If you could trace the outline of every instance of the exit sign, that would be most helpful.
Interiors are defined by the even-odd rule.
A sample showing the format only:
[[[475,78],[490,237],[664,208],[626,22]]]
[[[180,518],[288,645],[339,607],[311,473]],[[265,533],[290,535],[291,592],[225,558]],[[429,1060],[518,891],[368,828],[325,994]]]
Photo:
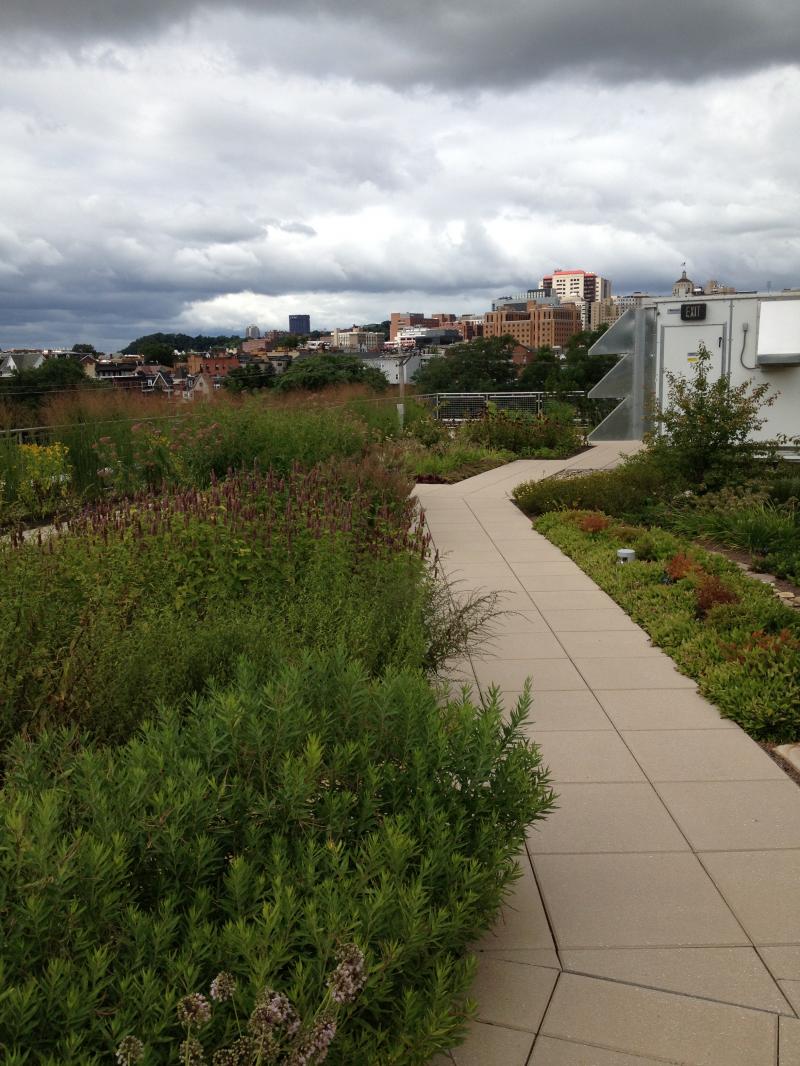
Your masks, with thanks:
[[[683,303],[680,308],[681,320],[693,322],[698,321],[703,321],[706,319],[707,303],[699,303],[693,302],[691,303]]]

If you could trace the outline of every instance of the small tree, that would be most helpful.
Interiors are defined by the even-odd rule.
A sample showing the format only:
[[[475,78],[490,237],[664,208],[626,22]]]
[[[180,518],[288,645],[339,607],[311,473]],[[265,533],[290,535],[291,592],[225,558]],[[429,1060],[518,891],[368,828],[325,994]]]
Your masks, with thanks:
[[[352,384],[362,384],[378,391],[386,390],[389,382],[383,372],[376,368],[367,366],[359,357],[352,355],[340,355],[329,353],[319,353],[304,358],[295,360],[289,368],[276,379],[275,389],[281,392],[299,389],[314,391],[336,386]]]
[[[433,358],[419,369],[413,377],[419,392],[468,392],[507,391],[516,387],[516,369],[512,360],[514,341],[510,336],[492,338],[479,338],[470,342],[454,344],[441,356]]]
[[[666,472],[698,487],[713,490],[724,485],[743,481],[752,473],[757,457],[774,451],[774,445],[755,440],[754,435],[764,426],[763,410],[775,402],[777,394],[769,395],[769,384],[753,385],[750,381],[733,386],[725,374],[713,379],[711,375],[711,355],[704,345],[700,344],[692,378],[667,372],[668,400],[665,409],[654,414],[656,429],[647,440],[651,458],[662,466]]]

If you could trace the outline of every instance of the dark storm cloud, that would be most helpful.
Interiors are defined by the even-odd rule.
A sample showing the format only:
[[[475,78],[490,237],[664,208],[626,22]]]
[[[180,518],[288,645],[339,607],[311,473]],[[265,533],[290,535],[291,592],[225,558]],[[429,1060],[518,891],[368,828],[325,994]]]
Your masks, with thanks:
[[[644,77],[701,81],[710,75],[731,75],[796,60],[800,52],[800,25],[795,0],[774,0],[763,7],[748,0],[649,0],[635,5],[628,0],[505,0],[497,5],[478,0],[242,0],[230,5],[177,0],[6,0],[1,23],[6,34],[15,31],[74,42],[151,40],[165,29],[209,17],[224,25],[226,13],[245,12],[248,20],[247,40],[241,43],[290,68],[310,56],[323,72],[405,86],[410,82],[457,88],[521,85],[579,69],[611,83]]]

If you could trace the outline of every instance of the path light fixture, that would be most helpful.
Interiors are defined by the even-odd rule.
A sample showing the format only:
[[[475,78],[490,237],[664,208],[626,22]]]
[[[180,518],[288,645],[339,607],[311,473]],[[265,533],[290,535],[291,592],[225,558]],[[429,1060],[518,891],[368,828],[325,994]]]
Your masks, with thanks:
[[[636,553],[634,549],[626,548],[621,548],[617,550],[617,560],[619,564],[626,564],[635,560],[636,556]]]

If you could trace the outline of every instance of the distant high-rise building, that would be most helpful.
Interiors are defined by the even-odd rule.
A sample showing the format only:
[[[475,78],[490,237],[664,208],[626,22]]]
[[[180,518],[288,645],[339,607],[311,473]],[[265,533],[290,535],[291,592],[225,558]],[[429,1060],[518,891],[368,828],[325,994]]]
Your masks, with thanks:
[[[545,347],[563,347],[573,335],[581,330],[582,326],[580,310],[575,304],[570,302],[559,305],[530,301],[525,311],[502,309],[484,313],[484,336],[489,338],[510,335],[516,342],[534,348]]]
[[[310,316],[307,314],[298,314],[294,315],[289,315],[289,330],[290,334],[302,335],[306,335],[311,332],[310,325]]]
[[[651,294],[637,291],[627,295],[621,295],[614,298],[620,309],[620,314],[628,310],[641,306],[644,302],[652,299]]]
[[[604,300],[611,296],[611,282],[595,273],[577,270],[556,270],[551,275],[547,275],[542,278],[541,287],[547,295],[558,295],[563,301],[570,298],[588,303]]]
[[[251,340],[254,339],[259,339],[261,336],[261,332],[258,326],[253,323],[246,328],[245,333],[245,339]]]

